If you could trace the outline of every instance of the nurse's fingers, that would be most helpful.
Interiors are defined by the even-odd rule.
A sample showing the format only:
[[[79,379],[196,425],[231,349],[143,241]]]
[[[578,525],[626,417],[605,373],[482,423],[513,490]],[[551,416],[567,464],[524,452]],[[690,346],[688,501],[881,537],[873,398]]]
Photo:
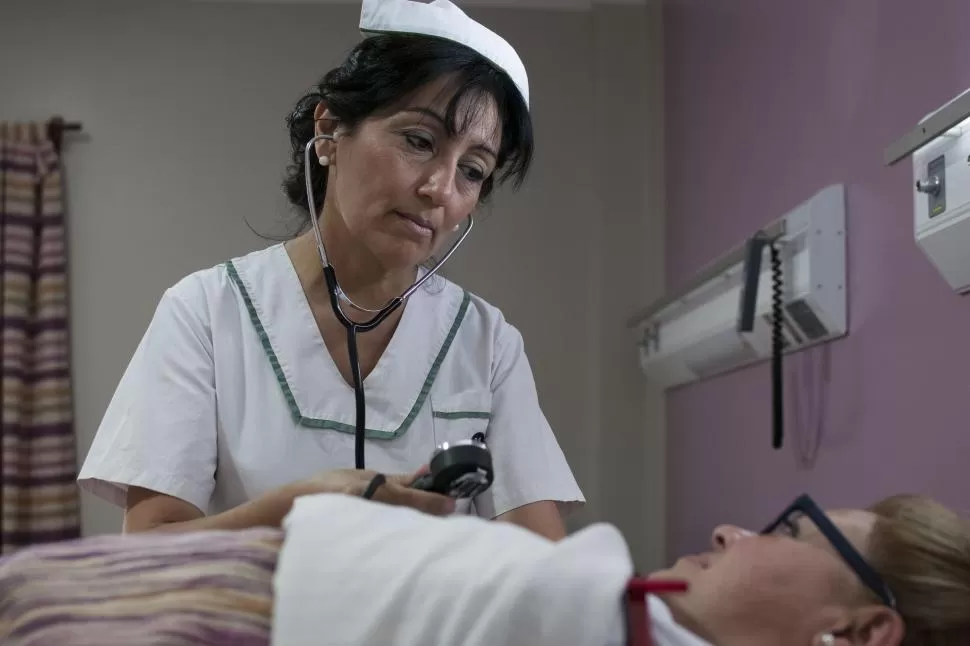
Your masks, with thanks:
[[[387,476],[387,481],[399,484],[405,487],[409,487],[420,477],[431,471],[428,465],[424,465],[411,474],[399,474]]]
[[[410,486],[420,477],[430,472],[430,468],[428,465],[424,465],[411,474],[394,476],[393,479],[400,484],[404,486]]]
[[[401,480],[393,477],[389,477],[386,484],[379,489],[375,495],[374,499],[390,504],[411,507],[432,515],[447,515],[453,513],[455,508],[455,501],[450,497],[435,493],[410,488],[407,484],[403,484]],[[413,481],[413,477],[407,476],[408,480]]]

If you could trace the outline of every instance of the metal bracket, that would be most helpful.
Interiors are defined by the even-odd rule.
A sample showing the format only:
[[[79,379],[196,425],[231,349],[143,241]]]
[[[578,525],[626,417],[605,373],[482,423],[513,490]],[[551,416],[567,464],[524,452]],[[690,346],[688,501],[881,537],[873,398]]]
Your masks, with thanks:
[[[649,353],[659,349],[659,327],[656,325],[644,327],[642,337],[639,345]]]
[[[970,89],[968,89],[922,121],[908,133],[886,148],[885,153],[885,166],[891,166],[904,159],[920,148],[943,134],[966,119],[970,116]]]

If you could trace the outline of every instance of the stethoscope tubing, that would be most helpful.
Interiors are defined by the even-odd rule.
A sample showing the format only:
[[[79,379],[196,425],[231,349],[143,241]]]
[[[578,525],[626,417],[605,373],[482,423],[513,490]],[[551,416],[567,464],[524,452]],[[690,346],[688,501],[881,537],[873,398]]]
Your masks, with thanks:
[[[367,309],[354,304],[340,287],[333,267],[330,262],[321,234],[318,220],[320,215],[315,204],[311,177],[312,151],[315,143],[320,140],[335,140],[334,135],[320,134],[311,138],[306,145],[304,152],[306,190],[311,223],[332,309],[337,319],[347,331],[347,346],[355,394],[356,421],[355,426],[355,468],[365,469],[366,410],[363,381],[361,375],[357,342],[357,334],[375,329],[441,268],[466,238],[473,228],[475,218],[469,213],[465,229],[449,249],[431,268],[400,295],[390,300],[377,310]],[[342,299],[347,301],[355,309],[375,315],[365,322],[355,322],[346,315],[341,305]]]

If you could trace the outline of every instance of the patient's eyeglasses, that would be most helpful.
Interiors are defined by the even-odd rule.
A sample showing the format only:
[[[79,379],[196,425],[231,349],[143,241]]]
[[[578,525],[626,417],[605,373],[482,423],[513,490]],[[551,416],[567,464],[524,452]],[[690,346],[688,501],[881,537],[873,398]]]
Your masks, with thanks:
[[[766,534],[774,534],[783,530],[796,536],[799,530],[798,519],[803,516],[812,521],[817,528],[860,579],[864,585],[874,592],[881,601],[890,608],[896,609],[895,597],[882,578],[854,547],[817,504],[807,495],[802,495],[795,500],[781,515],[761,533]]]

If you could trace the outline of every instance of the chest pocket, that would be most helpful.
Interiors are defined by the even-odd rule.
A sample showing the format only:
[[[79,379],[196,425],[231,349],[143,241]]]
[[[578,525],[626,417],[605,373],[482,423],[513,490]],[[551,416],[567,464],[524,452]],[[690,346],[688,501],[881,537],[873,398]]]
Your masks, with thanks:
[[[473,438],[476,434],[481,433],[488,441],[488,430],[491,414],[491,392],[485,389],[436,396],[432,393],[430,400],[432,412],[435,447],[445,442],[452,443]],[[469,500],[462,500],[457,503],[456,514],[476,514],[473,502]]]
[[[431,395],[431,402],[435,446],[445,442],[451,443],[469,439],[479,433],[485,436],[486,442],[488,426],[491,416],[491,394],[490,390],[480,389],[448,394],[441,396]]]

